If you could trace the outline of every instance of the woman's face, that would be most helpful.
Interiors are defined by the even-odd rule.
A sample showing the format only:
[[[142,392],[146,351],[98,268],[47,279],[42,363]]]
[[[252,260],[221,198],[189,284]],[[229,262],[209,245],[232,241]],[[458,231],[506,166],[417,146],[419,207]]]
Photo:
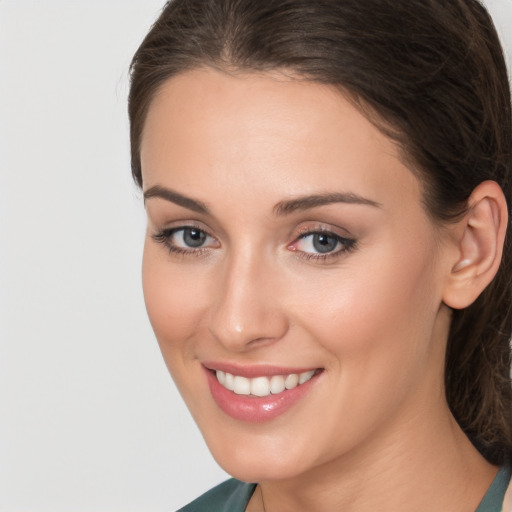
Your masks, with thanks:
[[[441,300],[446,276],[453,263],[453,248],[425,212],[420,184],[399,157],[398,149],[334,88],[273,75],[234,76],[204,69],[187,72],[168,81],[154,98],[146,122],[141,148],[148,226],[143,265],[143,285],[149,316],[168,368],[217,461],[231,474],[248,481],[293,477],[326,464],[335,464],[355,454],[363,455],[414,431],[413,425],[444,405],[442,389],[444,351],[450,315]]]

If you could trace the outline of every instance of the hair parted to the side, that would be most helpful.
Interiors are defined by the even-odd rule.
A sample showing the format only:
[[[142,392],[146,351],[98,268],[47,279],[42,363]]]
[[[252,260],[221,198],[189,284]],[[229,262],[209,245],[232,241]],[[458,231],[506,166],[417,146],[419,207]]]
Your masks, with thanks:
[[[441,223],[457,219],[465,211],[470,194],[477,185],[486,180],[495,180],[503,188],[510,209],[512,194],[512,131],[510,91],[503,54],[493,23],[483,6],[475,0],[174,0],[169,2],[136,53],[132,63],[129,102],[133,177],[142,186],[140,143],[149,106],[160,86],[168,79],[183,71],[206,66],[230,72],[260,72],[282,70],[303,79],[334,85],[354,100],[365,114],[400,145],[413,171],[423,183],[425,205],[433,219]],[[454,416],[473,443],[491,463],[500,464],[512,459],[512,389],[510,380],[512,313],[512,227],[509,223],[502,263],[498,275],[474,304],[462,311],[454,311],[448,343],[445,377],[447,398]]]

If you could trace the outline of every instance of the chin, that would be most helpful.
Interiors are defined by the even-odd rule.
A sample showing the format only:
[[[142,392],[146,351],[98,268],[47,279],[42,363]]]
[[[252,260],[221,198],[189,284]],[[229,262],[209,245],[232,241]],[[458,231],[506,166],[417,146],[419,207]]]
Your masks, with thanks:
[[[249,438],[245,441],[238,442],[227,440],[227,443],[207,443],[216,461],[222,469],[235,478],[245,482],[256,482],[281,480],[296,477],[308,470],[308,465],[302,450],[293,450],[298,446],[290,446],[287,442],[279,443],[269,437],[255,442]]]
[[[294,464],[290,464],[285,461],[281,461],[281,463],[276,463],[274,458],[265,458],[265,460],[253,461],[248,461],[232,460],[226,461],[221,456],[217,461],[222,468],[233,477],[241,481],[255,483],[266,481],[272,481],[288,479],[298,476],[303,472]]]

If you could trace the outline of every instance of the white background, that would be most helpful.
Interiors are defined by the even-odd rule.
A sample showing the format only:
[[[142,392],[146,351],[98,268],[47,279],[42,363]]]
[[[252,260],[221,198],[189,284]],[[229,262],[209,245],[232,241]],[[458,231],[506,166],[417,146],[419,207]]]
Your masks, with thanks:
[[[164,2],[159,0],[0,0],[0,512],[54,512],[173,511],[227,476],[214,463],[168,376],[145,314],[140,283],[140,265],[145,215],[139,193],[131,183],[126,109],[127,71],[130,59]],[[488,4],[505,43],[510,67],[512,52],[512,0],[488,0]]]

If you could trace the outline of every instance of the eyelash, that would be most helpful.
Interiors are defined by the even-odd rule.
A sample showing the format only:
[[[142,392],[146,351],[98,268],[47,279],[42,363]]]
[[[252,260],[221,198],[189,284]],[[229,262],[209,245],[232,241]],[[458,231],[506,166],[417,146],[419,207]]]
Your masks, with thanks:
[[[166,228],[151,236],[155,241],[164,245],[171,254],[187,256],[191,255],[192,256],[200,257],[205,255],[209,248],[205,247],[192,248],[188,249],[174,245],[171,242],[172,237],[178,232],[188,230],[196,230],[204,234],[208,237],[213,238],[208,232],[199,226],[191,225],[182,226],[173,228]]]
[[[352,251],[356,248],[356,239],[344,237],[328,229],[322,228],[318,228],[316,229],[304,229],[289,247],[310,236],[321,235],[326,235],[336,241],[336,243],[341,245],[341,248],[334,251],[322,254],[323,253],[310,253],[294,249],[297,256],[308,261],[313,260],[323,262],[330,260],[336,259]]]
[[[334,240],[343,247],[332,252],[324,253],[313,253],[292,249],[296,256],[308,261],[325,261],[335,259],[354,250],[357,243],[355,239],[344,237],[337,234],[330,230],[322,228],[316,229],[304,229],[295,240],[292,244],[288,245],[289,248],[308,237],[318,235],[326,235]],[[151,236],[155,241],[164,245],[170,253],[178,255],[200,257],[206,254],[210,247],[201,247],[188,249],[171,244],[172,237],[178,232],[188,230],[196,230],[213,239],[214,237],[209,234],[206,230],[194,225],[187,225],[178,227],[164,229]]]

